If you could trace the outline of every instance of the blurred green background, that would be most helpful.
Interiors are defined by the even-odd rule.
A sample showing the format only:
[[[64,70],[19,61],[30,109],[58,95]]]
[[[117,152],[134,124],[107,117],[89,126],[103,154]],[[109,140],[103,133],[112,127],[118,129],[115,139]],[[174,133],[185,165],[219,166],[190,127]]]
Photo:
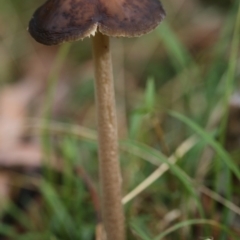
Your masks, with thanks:
[[[240,239],[240,112],[240,47],[240,13],[238,0],[162,0],[167,16],[163,23],[152,32],[139,38],[119,38],[111,39],[118,117],[121,161],[123,177],[123,200],[126,216],[127,239],[206,240],[213,239],[224,240]],[[91,42],[89,38],[74,43],[50,47],[36,43],[27,32],[28,23],[34,11],[44,1],[25,1],[0,0],[0,184],[1,221],[0,228],[0,239],[31,240],[79,239],[83,240],[100,239],[101,221],[98,183],[96,129]]]

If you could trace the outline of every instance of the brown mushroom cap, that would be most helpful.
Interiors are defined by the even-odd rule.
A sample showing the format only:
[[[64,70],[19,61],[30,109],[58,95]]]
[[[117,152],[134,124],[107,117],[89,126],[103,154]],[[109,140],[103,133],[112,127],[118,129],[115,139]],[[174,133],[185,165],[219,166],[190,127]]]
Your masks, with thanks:
[[[50,45],[59,44],[68,41],[74,41],[92,35],[98,30],[105,35],[117,37],[134,37],[142,35],[151,31],[162,21],[165,16],[164,10],[159,0],[49,0],[36,10],[29,24],[29,31],[35,40],[43,44]]]

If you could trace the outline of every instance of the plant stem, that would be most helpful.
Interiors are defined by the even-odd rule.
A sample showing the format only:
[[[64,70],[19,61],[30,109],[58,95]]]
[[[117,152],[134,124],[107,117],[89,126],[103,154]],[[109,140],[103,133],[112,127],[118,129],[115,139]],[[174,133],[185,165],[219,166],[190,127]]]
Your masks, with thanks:
[[[97,32],[95,36],[92,38],[93,46],[93,51],[95,70],[95,89],[98,123],[99,160],[99,161],[101,192],[101,198],[103,221],[107,237],[108,240],[125,240],[124,225],[124,217],[121,199],[121,176],[118,155],[118,143],[117,124],[116,113],[113,78],[111,57],[109,41],[109,37]]]

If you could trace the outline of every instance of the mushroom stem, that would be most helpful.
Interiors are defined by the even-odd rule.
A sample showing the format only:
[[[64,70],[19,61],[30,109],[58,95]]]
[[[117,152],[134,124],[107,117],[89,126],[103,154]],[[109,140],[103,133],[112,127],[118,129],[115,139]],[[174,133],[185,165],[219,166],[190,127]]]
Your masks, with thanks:
[[[109,37],[97,32],[95,36],[92,38],[93,46],[93,51],[95,70],[95,89],[98,123],[99,162],[102,209],[103,221],[107,237],[108,240],[125,240],[124,223],[124,218],[123,209],[121,201],[122,196],[121,193],[121,176],[118,152],[118,143],[117,124],[113,77],[112,68],[111,55],[110,50]]]

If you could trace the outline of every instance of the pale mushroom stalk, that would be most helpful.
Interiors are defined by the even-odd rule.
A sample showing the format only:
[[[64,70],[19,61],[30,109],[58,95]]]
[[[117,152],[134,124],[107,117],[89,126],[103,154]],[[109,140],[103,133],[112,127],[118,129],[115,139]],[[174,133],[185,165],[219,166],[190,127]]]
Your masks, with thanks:
[[[121,201],[122,196],[121,191],[121,177],[118,152],[118,142],[117,123],[113,80],[111,56],[110,50],[109,37],[97,32],[95,36],[92,37],[95,74],[95,90],[97,111],[98,125],[99,160],[99,168],[101,185],[102,203],[102,211],[104,224],[107,236],[107,239],[121,240],[125,239],[124,228],[124,216]]]

